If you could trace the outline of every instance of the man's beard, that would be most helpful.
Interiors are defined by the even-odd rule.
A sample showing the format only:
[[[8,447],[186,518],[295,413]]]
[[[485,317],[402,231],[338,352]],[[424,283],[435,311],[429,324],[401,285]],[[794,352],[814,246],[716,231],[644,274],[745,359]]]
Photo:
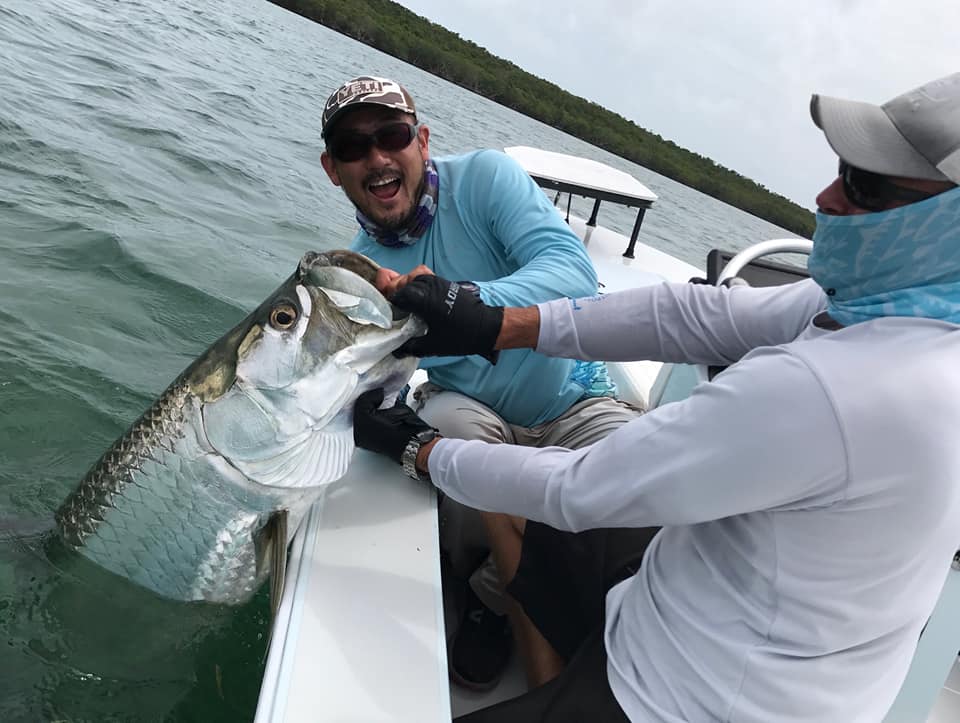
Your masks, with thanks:
[[[426,173],[421,165],[421,177],[411,201],[410,208],[403,216],[395,218],[385,218],[380,214],[376,214],[353,198],[349,198],[356,208],[380,228],[386,231],[401,232],[410,227],[415,220],[419,204],[424,192],[426,181]],[[365,181],[363,193],[365,193],[370,181]]]

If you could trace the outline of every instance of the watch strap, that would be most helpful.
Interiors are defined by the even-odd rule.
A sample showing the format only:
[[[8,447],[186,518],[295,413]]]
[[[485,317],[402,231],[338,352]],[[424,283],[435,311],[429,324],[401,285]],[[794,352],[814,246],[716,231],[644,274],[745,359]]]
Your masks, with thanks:
[[[401,464],[404,471],[411,478],[417,480],[426,481],[430,479],[429,474],[423,474],[418,471],[416,467],[416,460],[419,452],[422,446],[439,436],[438,430],[430,429],[418,433],[409,440],[401,455]]]

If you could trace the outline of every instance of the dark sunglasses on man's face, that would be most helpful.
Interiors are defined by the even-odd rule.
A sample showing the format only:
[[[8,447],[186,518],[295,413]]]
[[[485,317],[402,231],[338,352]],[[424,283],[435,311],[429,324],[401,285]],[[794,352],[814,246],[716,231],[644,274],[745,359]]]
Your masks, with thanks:
[[[327,148],[330,154],[337,160],[341,162],[354,162],[365,158],[375,145],[379,150],[387,152],[396,152],[407,148],[416,136],[416,125],[408,122],[395,122],[381,126],[371,133],[363,133],[352,131],[343,131],[335,134],[327,141]]]
[[[844,192],[850,202],[866,211],[877,212],[887,209],[890,203],[897,201],[912,203],[927,199],[936,194],[903,187],[894,183],[886,176],[861,169],[841,160],[839,164],[839,174],[842,179]]]

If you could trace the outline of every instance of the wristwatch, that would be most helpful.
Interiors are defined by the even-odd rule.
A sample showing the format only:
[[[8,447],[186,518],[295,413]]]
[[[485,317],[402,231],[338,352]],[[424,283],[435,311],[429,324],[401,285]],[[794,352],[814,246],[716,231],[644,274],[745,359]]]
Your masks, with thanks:
[[[478,299],[480,299],[480,290],[478,286],[474,282],[468,281],[458,281],[453,283],[458,284],[460,288],[471,293]]]
[[[423,445],[431,441],[439,436],[438,430],[434,429],[426,429],[414,435],[408,442],[401,455],[401,462],[404,472],[410,477],[416,480],[428,481],[430,479],[429,474],[421,474],[416,467],[416,461],[419,451]]]

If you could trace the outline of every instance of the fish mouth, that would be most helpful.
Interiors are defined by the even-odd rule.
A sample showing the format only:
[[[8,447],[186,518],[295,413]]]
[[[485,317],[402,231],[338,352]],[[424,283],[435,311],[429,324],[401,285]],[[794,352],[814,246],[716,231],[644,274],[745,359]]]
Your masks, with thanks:
[[[313,269],[331,266],[345,269],[359,276],[375,288],[380,265],[364,255],[344,249],[322,252],[307,252],[301,260],[298,270],[300,278],[306,277]],[[398,307],[391,302],[389,298],[385,297],[389,304],[392,314],[392,322],[402,322],[410,316],[409,312]]]
[[[309,251],[305,253],[300,262],[298,272],[300,278],[306,277],[313,269],[331,266],[342,268],[350,271],[359,276],[371,284],[375,284],[377,273],[380,266],[364,255],[344,249],[338,249],[329,251],[319,252]]]

